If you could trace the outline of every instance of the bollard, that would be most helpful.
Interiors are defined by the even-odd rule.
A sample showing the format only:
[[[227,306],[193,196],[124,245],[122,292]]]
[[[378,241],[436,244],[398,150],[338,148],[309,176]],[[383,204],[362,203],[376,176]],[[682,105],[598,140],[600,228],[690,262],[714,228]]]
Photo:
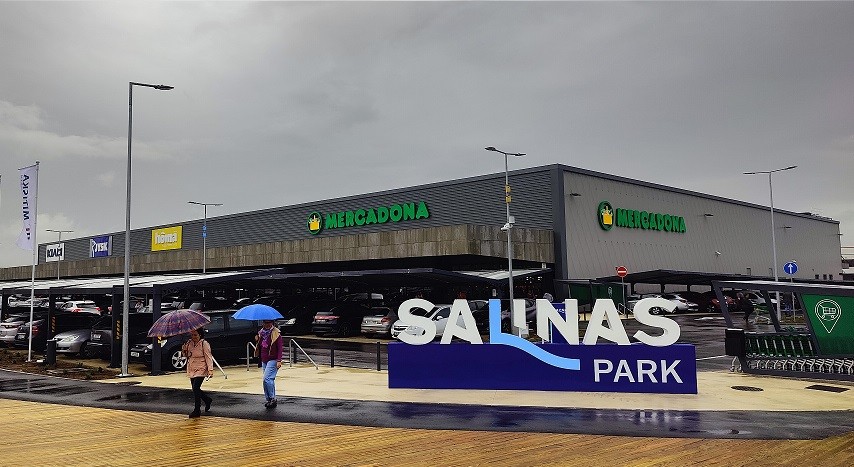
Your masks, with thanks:
[[[376,347],[377,364],[377,371],[381,371],[381,345],[380,340],[376,342],[377,348]]]
[[[335,341],[331,339],[330,344],[330,367],[334,369],[335,363],[334,359],[335,351]]]
[[[46,365],[56,365],[56,339],[51,339],[47,340],[47,344],[45,356],[44,361]]]

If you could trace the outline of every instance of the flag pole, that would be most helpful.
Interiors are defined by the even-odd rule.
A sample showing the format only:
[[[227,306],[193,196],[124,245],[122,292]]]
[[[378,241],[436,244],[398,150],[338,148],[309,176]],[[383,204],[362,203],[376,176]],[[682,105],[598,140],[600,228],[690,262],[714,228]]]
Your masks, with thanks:
[[[28,350],[27,362],[32,362],[32,337],[34,313],[34,299],[35,277],[36,256],[37,252],[36,242],[37,230],[37,178],[39,163],[37,160],[35,165],[36,181],[36,193],[29,197],[28,202],[32,199],[32,217],[33,221],[32,230],[32,238],[30,243],[30,247],[32,251],[31,276],[30,314],[29,321]]]

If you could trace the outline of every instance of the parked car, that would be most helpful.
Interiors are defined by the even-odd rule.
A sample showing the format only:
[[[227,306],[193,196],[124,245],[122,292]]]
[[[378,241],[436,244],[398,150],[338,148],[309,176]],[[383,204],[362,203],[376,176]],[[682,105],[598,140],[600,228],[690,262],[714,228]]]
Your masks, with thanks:
[[[73,300],[64,302],[61,306],[57,306],[57,311],[62,312],[80,312],[101,314],[101,310],[94,301],[84,300]]]
[[[216,297],[212,298],[205,298],[190,300],[184,303],[187,309],[202,312],[206,312],[219,310],[232,309],[230,302],[224,298],[220,297]]]
[[[363,317],[361,325],[361,333],[369,336],[373,335],[376,336],[380,335],[390,337],[393,324],[398,320],[397,311],[386,307],[379,307],[373,309],[370,314]]]
[[[44,351],[47,342],[48,328],[47,317],[27,323],[20,326],[15,336],[14,346],[26,348],[30,346],[29,341],[30,328],[32,328],[32,349],[40,351]],[[99,315],[91,313],[58,313],[53,315],[57,333],[86,328],[90,328],[99,319]]]
[[[468,300],[469,307],[475,320],[478,330],[482,334],[489,334],[489,304],[488,300],[475,299],[477,300]],[[501,301],[501,332],[510,332],[510,313],[507,307],[509,302],[506,300]],[[531,300],[526,300],[526,320],[529,315],[529,311],[533,310],[532,320],[535,316],[535,301]]]
[[[708,291],[703,293],[707,298],[708,300],[706,308],[706,311],[720,313],[722,310],[719,302],[714,292],[712,291]],[[737,301],[732,297],[724,293],[724,297],[726,301],[728,311],[733,312],[738,311],[739,307]]]
[[[20,313],[12,314],[0,322],[0,343],[6,344],[8,346],[12,346],[14,343],[15,337],[21,325],[27,323],[30,319],[29,312],[25,313]],[[34,310],[33,317],[34,320],[42,319],[47,316],[47,310]]]
[[[92,330],[91,327],[84,328],[66,331],[58,333],[53,337],[56,342],[56,352],[71,355],[77,355],[81,357],[86,357],[86,347],[91,339]],[[109,320],[109,317],[105,316],[100,318]]]
[[[235,361],[246,356],[248,343],[254,343],[254,338],[260,326],[258,322],[234,319],[232,315],[238,310],[228,309],[204,313],[211,317],[211,322],[205,326],[205,339],[210,343],[213,357],[219,362]],[[186,367],[187,360],[180,349],[189,338],[189,334],[170,337],[155,344],[149,342],[139,343],[132,346],[129,351],[129,360],[143,363],[151,367],[153,345],[157,345],[161,345],[161,365],[164,370],[179,371]]]
[[[640,295],[638,300],[646,298],[662,298],[667,299],[661,293],[649,293]],[[650,307],[649,312],[653,315],[659,315],[667,312],[667,310],[663,308],[659,307]],[[668,313],[676,313],[679,307],[680,302],[673,300],[669,300],[674,303],[674,309]],[[637,302],[637,300],[632,306],[632,310]],[[685,307],[687,311],[687,306],[685,306]]]
[[[308,334],[312,332],[313,323],[315,315],[318,309],[328,305],[313,303],[296,305],[283,313],[283,318],[277,321],[277,325],[283,334],[288,335],[299,335]]]
[[[698,311],[698,304],[691,301],[686,298],[682,295],[678,293],[665,293],[660,296],[675,303],[676,307],[675,312],[694,312]]]
[[[760,293],[752,291],[743,291],[744,296],[756,307],[766,307],[766,301],[763,295]],[[772,305],[776,310],[777,301],[772,293],[770,301]]]
[[[441,338],[447,326],[451,310],[451,305],[438,305],[426,316],[435,322],[436,328],[436,339]],[[409,325],[404,329],[403,333],[414,335],[423,335],[426,331],[418,325]],[[459,315],[457,322],[458,326],[462,327],[466,326],[461,315]],[[401,337],[399,332],[396,337],[398,339]]]
[[[361,325],[363,317],[373,312],[373,308],[370,305],[371,301],[365,300],[351,300],[338,302],[317,311],[314,317],[312,325],[312,333],[318,336],[328,335],[347,336],[358,335]]]
[[[398,338],[399,334],[405,331],[409,325],[402,322],[398,319],[392,326],[390,334],[392,338]],[[427,316],[435,310],[435,306],[432,310],[427,310],[420,308],[415,308],[411,309],[410,314],[417,316]]]
[[[112,318],[107,316],[92,325],[91,338],[85,349],[85,356],[90,357],[98,357],[108,360],[111,358],[113,337]],[[153,315],[149,312],[134,312],[128,314],[128,338],[129,346],[139,343],[149,342],[147,334],[153,323]]]

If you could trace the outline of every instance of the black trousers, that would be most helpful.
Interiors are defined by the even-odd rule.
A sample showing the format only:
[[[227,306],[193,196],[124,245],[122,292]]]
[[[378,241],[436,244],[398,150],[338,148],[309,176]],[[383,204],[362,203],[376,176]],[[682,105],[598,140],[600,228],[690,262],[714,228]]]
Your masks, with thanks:
[[[202,376],[196,377],[190,378],[192,390],[194,395],[195,410],[199,411],[201,407],[201,402],[204,401],[208,405],[212,400],[203,390],[202,392],[201,386],[205,378]]]

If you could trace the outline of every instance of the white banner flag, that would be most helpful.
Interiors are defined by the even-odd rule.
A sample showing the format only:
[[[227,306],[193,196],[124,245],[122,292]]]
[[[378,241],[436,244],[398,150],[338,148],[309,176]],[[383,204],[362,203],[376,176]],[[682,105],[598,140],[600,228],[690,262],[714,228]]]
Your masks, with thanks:
[[[22,200],[22,214],[23,224],[21,232],[16,242],[17,246],[25,250],[33,251],[35,247],[36,233],[36,209],[38,185],[38,164],[20,169],[19,169]]]

